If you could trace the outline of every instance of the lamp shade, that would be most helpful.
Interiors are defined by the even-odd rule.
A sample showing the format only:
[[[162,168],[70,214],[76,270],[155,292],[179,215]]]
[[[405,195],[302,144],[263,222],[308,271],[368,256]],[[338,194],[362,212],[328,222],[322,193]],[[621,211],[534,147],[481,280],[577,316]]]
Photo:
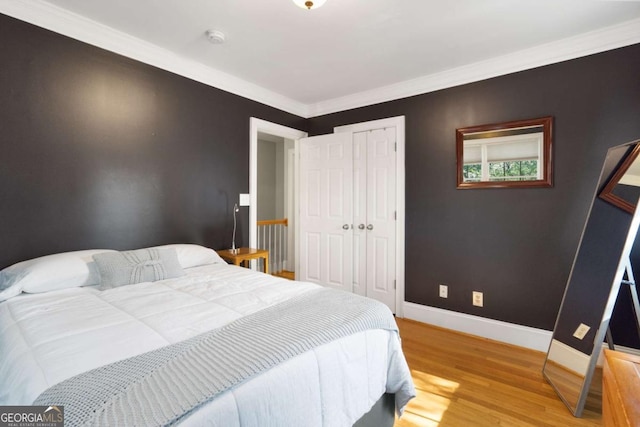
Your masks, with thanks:
[[[326,1],[327,0],[293,0],[294,3],[300,7],[306,9],[316,9],[322,6]]]

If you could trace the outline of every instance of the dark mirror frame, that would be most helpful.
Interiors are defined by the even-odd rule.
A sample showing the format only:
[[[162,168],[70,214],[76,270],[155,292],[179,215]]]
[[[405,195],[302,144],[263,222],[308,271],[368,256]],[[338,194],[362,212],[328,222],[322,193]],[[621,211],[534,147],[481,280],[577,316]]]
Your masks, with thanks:
[[[613,191],[616,186],[636,159],[640,154],[640,144],[637,144],[629,153],[614,174],[600,193],[599,197],[608,202],[624,210],[629,213],[633,214],[636,208],[636,205],[614,194]]]
[[[552,158],[552,137],[553,117],[549,116],[540,118],[468,127],[456,129],[457,180],[457,189],[463,189],[486,188],[528,188],[553,187],[552,170],[553,161]],[[466,134],[485,132],[492,132],[534,126],[541,126],[543,130],[543,160],[540,162],[543,169],[542,179],[538,180],[522,181],[496,181],[464,182],[463,173],[463,162],[464,138]]]

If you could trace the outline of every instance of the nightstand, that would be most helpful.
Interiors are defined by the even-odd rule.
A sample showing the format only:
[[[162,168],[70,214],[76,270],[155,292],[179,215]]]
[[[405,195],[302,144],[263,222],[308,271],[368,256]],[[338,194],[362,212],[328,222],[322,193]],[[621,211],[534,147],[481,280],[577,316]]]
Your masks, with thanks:
[[[244,247],[236,249],[235,253],[231,251],[231,249],[218,250],[217,253],[226,261],[238,266],[245,264],[244,266],[249,267],[249,261],[255,259],[263,258],[264,273],[268,274],[269,256],[268,250],[258,249]]]

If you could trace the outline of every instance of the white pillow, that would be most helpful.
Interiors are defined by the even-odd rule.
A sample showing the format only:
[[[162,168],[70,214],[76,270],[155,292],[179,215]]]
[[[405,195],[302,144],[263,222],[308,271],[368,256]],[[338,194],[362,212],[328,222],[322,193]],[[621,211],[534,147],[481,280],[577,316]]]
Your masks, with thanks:
[[[97,250],[88,250],[62,253],[45,256],[17,263],[0,271],[0,302],[17,295],[21,292],[38,293],[73,287],[96,285],[100,283],[100,277],[92,256],[95,254],[115,251],[103,249]]]
[[[179,277],[185,274],[179,262],[175,248],[147,248],[138,250],[110,253],[103,253],[92,256],[100,275],[100,291],[121,286],[147,282],[151,282]]]
[[[225,263],[213,249],[194,244],[170,244],[157,247],[162,248],[175,248],[178,258],[179,263],[183,269],[198,266],[219,263]]]

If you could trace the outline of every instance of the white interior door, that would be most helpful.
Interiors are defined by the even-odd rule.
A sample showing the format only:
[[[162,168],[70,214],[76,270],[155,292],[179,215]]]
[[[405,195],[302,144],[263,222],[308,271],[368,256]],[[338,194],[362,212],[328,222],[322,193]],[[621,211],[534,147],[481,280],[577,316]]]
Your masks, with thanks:
[[[353,199],[354,203],[353,210],[353,245],[354,249],[353,262],[353,292],[360,295],[367,296],[367,232],[366,228],[367,222],[367,142],[368,132],[358,132],[353,134]]]
[[[304,138],[299,141],[300,161],[299,201],[300,205],[299,226],[299,272],[295,272],[297,280],[308,281],[352,292],[353,233],[351,229],[353,210],[353,187],[352,182],[353,154],[351,134],[344,133]]]
[[[366,132],[366,155],[367,159],[366,174],[367,178],[366,193],[366,227],[363,231],[366,235],[366,295],[384,303],[395,313],[396,303],[395,281],[396,277],[396,132],[394,127]]]
[[[385,303],[395,313],[396,249],[396,157],[395,145],[396,131],[394,127],[369,131],[353,133],[354,168],[353,172],[354,200],[354,253],[353,292],[361,295],[365,295]]]

